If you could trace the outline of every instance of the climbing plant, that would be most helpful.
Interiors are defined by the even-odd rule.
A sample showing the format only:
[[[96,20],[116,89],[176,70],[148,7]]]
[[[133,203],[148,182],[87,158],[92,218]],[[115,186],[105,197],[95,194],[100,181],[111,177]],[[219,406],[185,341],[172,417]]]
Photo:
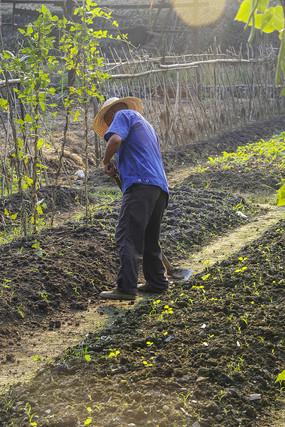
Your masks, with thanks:
[[[64,102],[64,106],[66,110],[66,128],[71,117],[75,122],[82,114],[83,120],[85,155],[85,188],[86,210],[86,218],[88,218],[88,191],[87,187],[88,175],[89,140],[88,137],[88,117],[89,109],[92,98],[102,101],[103,97],[98,88],[99,83],[108,78],[108,74],[103,71],[104,59],[99,49],[101,44],[106,42],[106,40],[116,38],[121,40],[125,38],[124,36],[119,34],[115,35],[111,34],[107,29],[100,29],[107,24],[103,25],[104,21],[108,22],[109,27],[113,27],[118,28],[118,24],[112,17],[112,13],[102,10],[96,3],[91,0],[83,0],[74,10],[70,19],[64,18],[58,23],[61,30],[61,36],[59,42],[59,49],[62,55],[63,64],[63,68],[69,72],[68,90]],[[66,140],[66,132],[65,132],[63,144],[63,150]]]
[[[283,87],[281,94],[285,97],[285,87],[284,83],[285,77],[285,0],[243,0],[236,16],[236,20],[245,23],[247,27],[251,27],[251,30],[249,38],[249,43],[253,42],[256,30],[260,30],[261,32],[269,34],[272,33],[279,32],[280,46],[276,70],[275,83],[277,86],[282,85]],[[285,184],[283,184],[278,192],[278,206],[285,206],[284,192],[285,194]]]
[[[11,155],[16,165],[16,176],[18,184],[18,189],[21,195],[28,189],[30,196],[30,204],[26,210],[23,196],[21,218],[25,236],[29,230],[36,232],[38,227],[43,221],[43,209],[37,195],[43,176],[45,168],[41,160],[41,152],[46,144],[43,120],[48,107],[56,106],[52,98],[56,91],[51,85],[51,74],[59,62],[53,54],[55,44],[55,37],[53,31],[58,19],[43,5],[39,10],[39,14],[36,20],[25,28],[19,30],[23,37],[23,47],[15,54],[4,50],[1,55],[3,59],[1,73],[5,76],[7,93],[7,100],[1,102],[2,106],[8,113],[14,144],[14,149]],[[8,77],[12,74],[16,76],[18,82],[16,86],[9,86]]]
[[[82,116],[83,122],[85,153],[85,183],[86,219],[88,215],[88,191],[87,187],[88,173],[89,141],[88,131],[91,119],[88,115],[91,99],[103,100],[98,88],[100,82],[109,77],[103,70],[104,60],[100,48],[101,44],[106,43],[106,39],[125,39],[119,34],[117,22],[112,18],[111,12],[106,12],[91,0],[79,0],[76,7],[68,18],[55,16],[44,4],[38,11],[38,17],[34,22],[19,30],[23,38],[22,45],[17,54],[4,50],[0,51],[1,56],[0,75],[6,82],[6,96],[0,98],[0,109],[7,115],[12,134],[14,149],[10,154],[15,166],[17,189],[21,196],[21,215],[22,227],[26,236],[29,231],[35,232],[44,222],[43,200],[38,200],[38,190],[48,177],[47,168],[43,161],[43,150],[49,147],[47,135],[47,123],[50,117],[50,111],[54,117],[60,107],[65,109],[65,123],[63,133],[63,139],[56,176],[56,185],[60,174],[70,120],[77,121]],[[9,79],[17,77],[17,85],[9,85]],[[29,207],[25,207],[27,191],[29,195]],[[116,29],[112,33],[102,27]]]

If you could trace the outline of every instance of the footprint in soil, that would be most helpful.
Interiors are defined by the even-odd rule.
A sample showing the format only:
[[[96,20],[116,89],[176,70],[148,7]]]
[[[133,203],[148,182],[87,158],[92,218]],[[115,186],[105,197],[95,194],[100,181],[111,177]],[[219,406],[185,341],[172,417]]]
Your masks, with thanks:
[[[61,321],[59,320],[51,320],[49,323],[49,330],[51,330],[60,329],[61,327]]]
[[[70,306],[71,308],[71,309],[75,310],[84,311],[88,309],[88,303],[86,302],[76,301],[72,301]]]
[[[78,423],[76,418],[72,416],[68,416],[59,421],[52,422],[47,424],[45,424],[41,427],[74,427],[78,426]]]

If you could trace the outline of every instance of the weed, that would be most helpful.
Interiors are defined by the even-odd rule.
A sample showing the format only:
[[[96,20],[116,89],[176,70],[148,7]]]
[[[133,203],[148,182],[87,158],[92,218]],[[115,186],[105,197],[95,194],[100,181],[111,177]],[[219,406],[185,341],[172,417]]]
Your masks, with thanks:
[[[241,372],[245,362],[243,357],[241,356],[240,356],[237,358],[233,357],[227,365],[228,371],[229,369],[230,374],[236,373],[240,373]]]
[[[31,427],[37,427],[39,422],[35,421],[35,417],[38,417],[32,412],[32,408],[29,402],[27,402],[25,406],[25,412],[27,416],[29,425]]]
[[[32,360],[35,362],[41,362],[42,361],[42,357],[40,355],[36,354],[32,356]]]
[[[16,309],[18,314],[20,318],[24,319],[25,317],[25,310],[23,304],[19,304]]]
[[[45,291],[41,291],[40,290],[39,295],[42,300],[47,302],[48,304],[49,300],[49,294]]]

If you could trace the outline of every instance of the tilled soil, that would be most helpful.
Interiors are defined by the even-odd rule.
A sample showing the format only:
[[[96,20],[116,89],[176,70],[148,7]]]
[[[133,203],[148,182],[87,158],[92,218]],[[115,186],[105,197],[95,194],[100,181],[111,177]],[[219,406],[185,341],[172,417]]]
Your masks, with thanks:
[[[209,156],[215,157],[225,151],[234,151],[239,147],[253,142],[272,137],[273,134],[277,134],[284,131],[285,125],[285,118],[281,116],[271,120],[259,122],[255,122],[240,129],[234,130],[206,140],[199,141],[186,145],[181,148],[177,147],[173,150],[166,151],[163,155],[166,168],[169,171],[173,170],[179,165],[187,164],[188,165],[194,165],[203,160],[207,160]]]
[[[190,173],[188,177],[184,180],[184,184],[196,188],[222,189],[230,191],[245,193],[251,193],[264,192],[271,193],[280,188],[282,180],[285,176],[285,170],[283,171],[275,165],[264,165],[253,168],[250,166],[245,167],[240,165],[235,167],[230,170],[225,170],[220,167],[216,167],[202,173]]]
[[[85,198],[82,190],[61,186],[49,186],[47,187],[42,187],[37,194],[38,200],[42,202],[42,206],[45,216],[51,213],[68,211],[77,204],[78,205],[83,204]],[[16,193],[11,196],[0,198],[0,231],[12,225],[15,226],[19,221],[23,205],[27,214],[31,214],[32,201],[30,192],[26,192],[24,196],[24,202],[22,205],[22,199],[20,194]],[[5,208],[11,214],[17,214],[17,218],[13,221],[5,212]]]
[[[0,310],[0,340],[7,343],[7,337],[17,325],[31,323],[34,317],[38,322],[47,315],[67,307],[78,309],[86,309],[90,299],[97,299],[100,292],[110,287],[115,280],[118,261],[114,238],[114,233],[119,211],[120,203],[115,202],[107,208],[94,214],[93,225],[69,224],[42,232],[35,239],[15,242],[0,248],[1,271],[0,276],[1,305]],[[190,190],[185,186],[176,189],[170,201],[162,228],[162,239],[163,249],[172,262],[185,257],[186,252],[194,250],[200,245],[231,228],[247,222],[250,218],[240,214],[240,208],[251,215],[251,207],[241,198],[220,191]]]
[[[35,240],[19,241],[1,247],[0,252],[1,265],[0,282],[1,301],[0,314],[0,348],[18,335],[16,326],[28,325],[33,319],[39,322],[44,316],[68,307],[72,309],[86,309],[89,299],[95,298],[102,289],[106,289],[112,283],[116,270],[116,259],[114,255],[114,248],[109,235],[98,226],[78,226],[70,224],[65,226],[43,232]]]
[[[285,242],[285,220],[270,230],[262,237],[236,255],[195,277],[185,285],[174,285],[169,293],[152,300],[145,300],[134,309],[122,313],[113,324],[100,333],[90,334],[79,347],[71,349],[65,356],[37,376],[29,386],[19,386],[1,398],[0,417],[4,427],[27,425],[27,402],[31,405],[32,411],[40,427],[79,426],[91,416],[95,425],[104,427],[147,426],[172,427],[177,426],[225,427],[254,426],[257,419],[270,409],[280,391],[275,379],[284,368],[285,351],[284,336],[284,323],[285,279],[284,270]]]
[[[266,141],[261,140],[257,143],[251,143],[239,148],[236,152],[224,152],[222,156],[210,158],[208,162],[196,167],[189,171],[188,175],[183,182],[187,185],[194,188],[223,189],[233,192],[252,193],[259,193],[263,192],[272,193],[280,188],[282,180],[285,178],[285,148],[284,137],[283,133]]]
[[[184,257],[188,252],[196,249],[202,245],[207,243],[210,239],[222,233],[228,228],[243,224],[250,220],[257,208],[249,204],[241,197],[237,196],[233,196],[224,191],[193,189],[186,185],[177,186],[171,190],[169,204],[162,223],[161,241],[164,252],[173,260]],[[117,200],[110,207],[110,211],[102,211],[96,212],[93,218],[93,222],[103,221],[110,233],[114,233],[115,227],[118,220],[120,204]]]

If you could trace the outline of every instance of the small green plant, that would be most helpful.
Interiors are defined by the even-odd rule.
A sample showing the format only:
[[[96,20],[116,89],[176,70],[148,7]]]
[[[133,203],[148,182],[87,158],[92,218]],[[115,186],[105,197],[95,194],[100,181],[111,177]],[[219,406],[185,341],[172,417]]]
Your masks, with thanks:
[[[40,355],[36,354],[34,355],[32,355],[32,360],[35,362],[41,362],[42,361],[42,357]]]
[[[280,373],[279,373],[275,381],[275,382],[281,384],[279,385],[283,385],[283,382],[285,385],[285,370],[284,370]]]
[[[35,420],[36,415],[32,412],[32,408],[29,402],[27,402],[25,406],[25,412],[27,416],[29,425],[31,427],[36,427],[38,426],[38,422],[36,421]]]
[[[91,406],[87,406],[86,409],[86,410],[88,414],[87,418],[84,421],[83,425],[86,426],[90,426],[92,423],[93,422],[92,413],[93,412]]]
[[[43,249],[42,249],[40,241],[36,240],[32,243],[32,245],[31,246],[34,251],[35,254],[39,257],[43,257],[44,253]]]
[[[205,287],[202,285],[193,285],[191,289],[195,290],[199,290],[204,293],[205,293]]]
[[[118,357],[120,354],[121,353],[120,350],[118,350],[112,349],[114,350],[110,350],[107,357],[110,359],[118,358]]]
[[[281,207],[285,206],[285,182],[283,179],[282,181],[283,183],[279,190],[277,192],[277,206]]]
[[[25,317],[25,309],[23,305],[24,304],[19,304],[16,309],[18,314],[21,319],[24,319]]]
[[[142,363],[145,367],[153,367],[153,363],[146,360],[143,360]]]
[[[159,316],[158,319],[160,320],[164,320],[167,316],[175,314],[174,313],[174,311],[172,307],[168,305],[164,305],[162,311]]]
[[[83,346],[82,352],[82,356],[86,362],[89,362],[87,363],[91,362],[92,359],[91,356],[88,351],[88,347],[86,345],[84,348]]]
[[[243,266],[243,267],[235,269],[235,273],[242,273],[248,269],[248,267],[247,266]]]
[[[149,316],[152,316],[157,314],[160,307],[162,303],[163,302],[159,299],[151,301],[150,311],[149,312]]]
[[[40,298],[44,301],[48,303],[49,301],[49,294],[45,291],[40,291],[39,294]]]
[[[228,371],[229,369],[230,374],[236,373],[240,373],[241,372],[245,362],[243,357],[241,356],[240,356],[237,358],[233,357],[227,365]]]
[[[0,284],[0,297],[2,297],[4,293],[4,291],[10,289],[11,287],[10,283],[13,281],[10,279],[4,278]]]

